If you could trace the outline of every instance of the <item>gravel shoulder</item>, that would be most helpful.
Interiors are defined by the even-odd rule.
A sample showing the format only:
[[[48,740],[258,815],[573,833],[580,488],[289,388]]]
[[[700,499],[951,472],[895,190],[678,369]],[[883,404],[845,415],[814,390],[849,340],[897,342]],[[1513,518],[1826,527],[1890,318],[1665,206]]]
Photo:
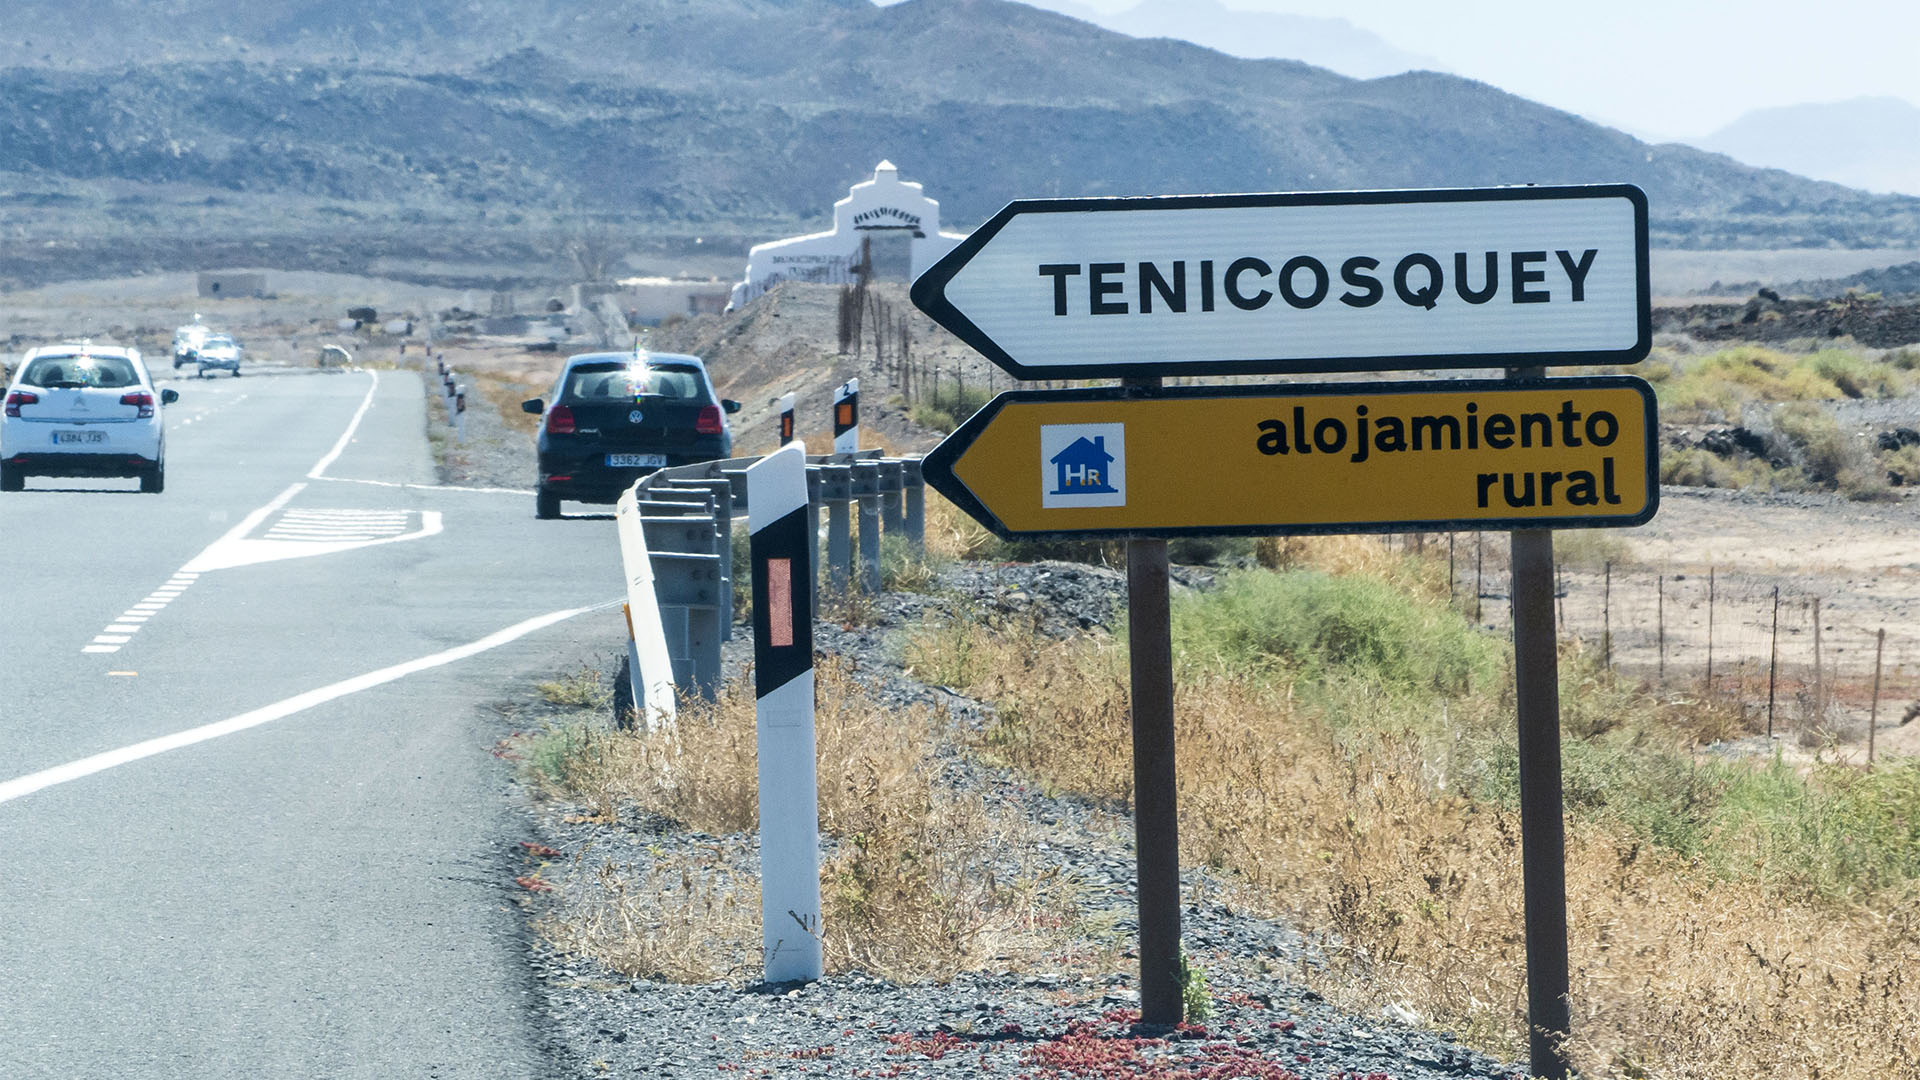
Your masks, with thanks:
[[[1206,1023],[1169,1031],[1138,1030],[1131,823],[1123,809],[1044,792],[1020,778],[944,746],[941,783],[983,794],[991,805],[1026,822],[1079,913],[1056,963],[1025,964],[963,974],[949,983],[895,984],[856,970],[804,985],[760,985],[755,968],[731,980],[690,986],[627,978],[597,963],[536,945],[530,958],[544,1001],[551,1056],[578,1076],[743,1074],[794,1076],[1246,1077],[1432,1080],[1443,1077],[1510,1077],[1522,1072],[1418,1027],[1417,1002],[1395,1017],[1349,1015],[1323,999],[1299,978],[1317,963],[1315,947],[1284,923],[1255,916],[1236,903],[1234,883],[1194,868],[1183,875],[1185,945],[1208,981],[1216,1011]],[[1037,618],[1045,633],[1064,636],[1109,623],[1124,604],[1124,576],[1103,568],[1057,563],[1006,565],[963,563],[946,568],[930,594],[886,593],[861,625],[818,624],[816,648],[852,662],[856,678],[886,702],[942,709],[956,728],[976,727],[990,720],[992,706],[917,680],[900,659],[905,628],[966,613]],[[536,838],[581,873],[606,861],[638,868],[679,855],[722,853],[737,873],[757,872],[753,836],[713,837],[686,832],[670,821],[626,815],[611,823],[591,821],[583,809],[528,794],[529,825]],[[568,903],[566,885],[525,899],[529,919]],[[743,664],[749,645],[739,637],[727,647],[730,667]],[[1191,574],[1185,586],[1204,586],[1205,575]]]

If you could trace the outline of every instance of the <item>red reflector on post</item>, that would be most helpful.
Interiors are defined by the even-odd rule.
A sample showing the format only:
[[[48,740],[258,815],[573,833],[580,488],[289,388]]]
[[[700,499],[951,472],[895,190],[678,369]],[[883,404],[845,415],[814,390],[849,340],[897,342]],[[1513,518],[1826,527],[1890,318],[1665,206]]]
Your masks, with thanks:
[[[788,558],[774,558],[767,561],[767,584],[769,615],[769,644],[773,647],[791,647],[795,641],[792,560]]]

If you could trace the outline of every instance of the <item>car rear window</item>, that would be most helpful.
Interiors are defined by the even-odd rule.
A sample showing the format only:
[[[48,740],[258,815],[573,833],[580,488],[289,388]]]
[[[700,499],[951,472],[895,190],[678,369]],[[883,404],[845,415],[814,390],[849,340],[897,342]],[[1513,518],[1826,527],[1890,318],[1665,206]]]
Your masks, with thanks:
[[[590,364],[576,367],[568,378],[566,397],[576,402],[627,401],[646,396],[688,401],[702,400],[705,395],[699,368],[684,364],[648,364],[644,365]]]
[[[45,388],[119,388],[139,385],[140,381],[133,364],[125,358],[102,356],[66,355],[40,357],[29,363],[20,377],[21,384]]]

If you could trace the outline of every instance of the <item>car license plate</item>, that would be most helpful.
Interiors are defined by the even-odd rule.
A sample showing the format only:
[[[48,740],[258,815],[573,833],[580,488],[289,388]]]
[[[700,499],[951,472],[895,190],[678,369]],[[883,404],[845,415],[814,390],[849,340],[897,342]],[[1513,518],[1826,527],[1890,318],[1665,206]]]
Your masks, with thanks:
[[[63,431],[53,433],[53,440],[56,445],[83,444],[102,444],[106,442],[106,432],[94,431]]]
[[[667,455],[658,453],[647,453],[643,454],[607,454],[607,466],[613,468],[650,467],[665,467]]]

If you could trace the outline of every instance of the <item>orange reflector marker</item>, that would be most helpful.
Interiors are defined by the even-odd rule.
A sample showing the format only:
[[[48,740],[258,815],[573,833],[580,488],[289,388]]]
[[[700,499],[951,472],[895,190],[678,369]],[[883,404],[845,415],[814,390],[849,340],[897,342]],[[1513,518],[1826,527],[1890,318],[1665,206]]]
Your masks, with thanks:
[[[787,647],[794,645],[794,609],[792,579],[792,560],[787,558],[768,559],[769,643],[775,647]]]

